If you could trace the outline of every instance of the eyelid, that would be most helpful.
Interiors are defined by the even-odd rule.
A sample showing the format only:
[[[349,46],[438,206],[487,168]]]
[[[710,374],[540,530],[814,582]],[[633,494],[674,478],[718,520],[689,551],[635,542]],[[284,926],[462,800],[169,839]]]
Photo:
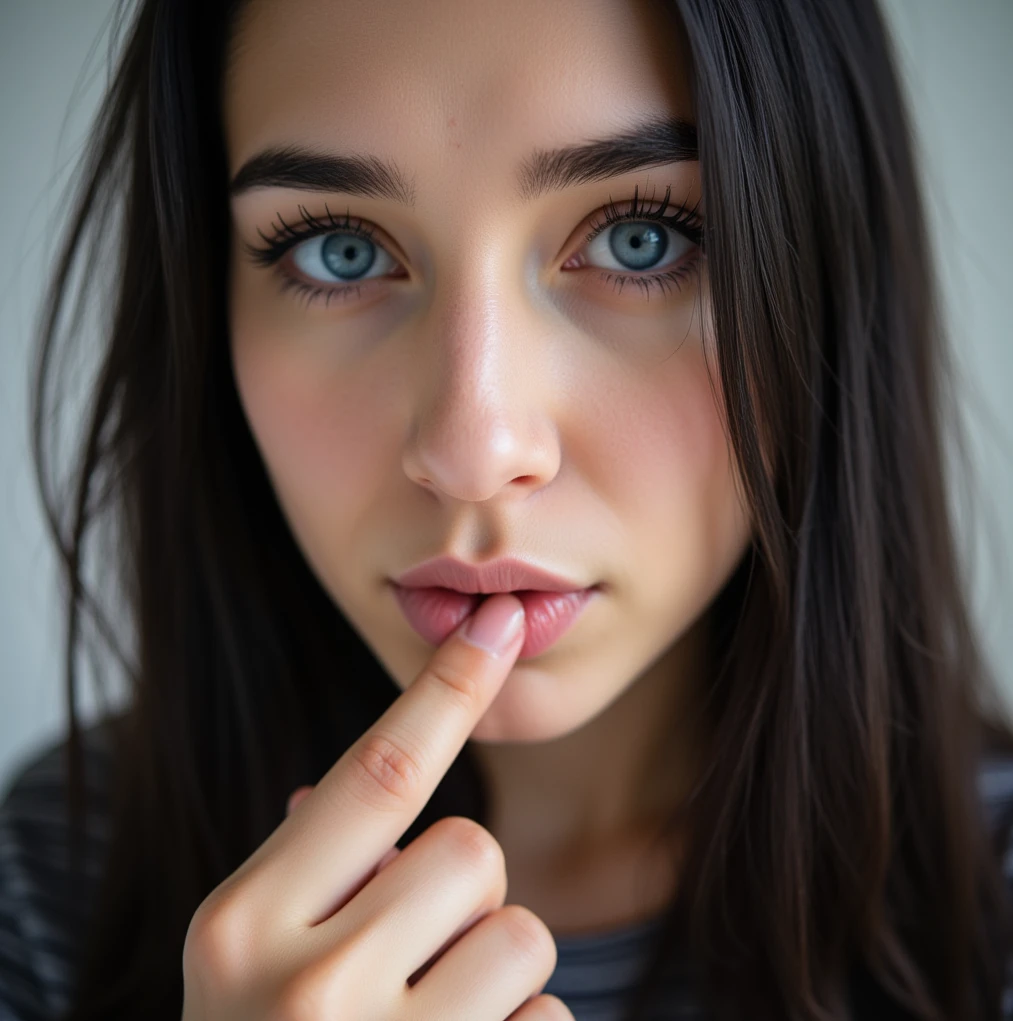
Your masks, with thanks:
[[[335,218],[325,202],[326,217],[314,217],[301,203],[297,206],[303,219],[295,225],[287,224],[279,212],[275,214],[282,225],[271,224],[275,232],[273,236],[266,235],[257,227],[257,232],[266,244],[262,248],[244,241],[243,246],[249,256],[258,265],[269,267],[279,262],[292,248],[313,238],[328,234],[349,233],[374,241],[383,248],[406,269],[408,260],[400,246],[381,228],[373,222],[346,212],[343,218]]]
[[[592,223],[591,229],[585,233],[584,244],[588,243],[606,227],[615,222],[642,218],[664,223],[678,230],[681,225],[690,229],[683,232],[698,244],[701,239],[703,218],[699,212],[700,200],[691,206],[669,202],[672,185],[667,185],[664,197],[653,210],[653,196],[641,200],[637,184],[632,199],[614,200],[610,194],[608,203],[586,215],[580,224]],[[352,233],[372,239],[379,235],[380,241],[390,254],[403,263],[408,261],[406,254],[398,243],[374,222],[351,214],[347,208],[343,220],[336,219],[325,201],[325,217],[314,217],[302,203],[297,206],[303,220],[294,227],[286,222],[280,213],[275,213],[282,226],[272,223],[275,232],[272,238],[267,236],[257,227],[257,232],[269,248],[275,262],[291,247],[314,236],[348,230]],[[244,242],[244,246],[252,257],[261,262],[265,261],[266,250]],[[605,214],[600,224],[593,219],[600,214]],[[670,208],[675,209],[671,215],[664,212]],[[620,213],[617,206],[624,206],[624,212]]]
[[[273,223],[274,237],[268,237],[258,228],[257,232],[267,245],[262,249],[243,241],[245,249],[256,264],[265,267],[274,267],[296,246],[317,237],[346,232],[375,241],[399,266],[404,274],[400,277],[383,276],[353,281],[328,283],[309,278],[310,283],[302,283],[303,275],[299,269],[289,270],[278,266],[278,271],[289,283],[332,294],[411,276],[400,246],[373,222],[346,212],[343,219],[336,219],[325,202],[326,217],[315,217],[301,204],[297,207],[304,220],[294,226],[287,224],[280,213],[276,214],[282,226]],[[653,208],[653,191],[650,199],[639,199],[639,186],[635,187],[632,199],[614,200],[609,195],[609,202],[588,214],[575,233],[590,221],[592,227],[586,231],[583,244],[564,259],[564,264],[613,225],[624,222],[657,222],[688,239],[703,252],[703,217],[699,212],[700,200],[692,206],[670,203],[671,184],[657,207]],[[619,276],[642,282],[649,280],[652,274],[629,270]]]
[[[622,222],[657,222],[680,234],[701,248],[703,244],[703,215],[699,212],[700,200],[691,205],[670,202],[671,184],[657,205],[653,208],[653,197],[643,200],[639,198],[639,186],[635,186],[633,198],[616,202],[610,195],[609,202],[589,216],[585,222],[591,221],[593,227],[584,235],[585,246],[614,224]],[[600,222],[594,218],[602,214]]]

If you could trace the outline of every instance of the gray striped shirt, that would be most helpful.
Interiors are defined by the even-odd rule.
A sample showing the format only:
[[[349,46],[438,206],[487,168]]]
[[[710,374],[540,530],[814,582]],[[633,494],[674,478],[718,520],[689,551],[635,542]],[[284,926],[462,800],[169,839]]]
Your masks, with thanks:
[[[0,1021],[48,1021],[59,1016],[68,1004],[77,950],[95,890],[69,890],[64,860],[67,848],[63,793],[62,742],[38,751],[14,771],[0,806]],[[543,992],[558,995],[569,1007],[578,1021],[618,1021],[623,1001],[635,985],[661,919],[591,935],[557,936],[557,966]],[[86,829],[86,860],[89,878],[95,881],[108,835],[105,782],[108,754],[101,727],[93,726],[84,731],[89,804],[96,804]],[[979,774],[979,789],[991,824],[1013,803],[1013,759],[984,761]],[[693,995],[690,982],[675,969],[668,981],[662,1018],[701,1021],[705,1015]],[[1013,987],[1007,986],[1003,1018],[1013,1021]],[[1013,848],[1003,861],[1007,883],[1013,888]]]

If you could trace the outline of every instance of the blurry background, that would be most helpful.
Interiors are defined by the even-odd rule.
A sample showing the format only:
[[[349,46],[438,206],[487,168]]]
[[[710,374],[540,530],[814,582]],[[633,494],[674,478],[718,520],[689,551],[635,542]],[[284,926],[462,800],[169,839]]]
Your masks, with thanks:
[[[53,555],[46,538],[29,455],[28,399],[33,330],[43,284],[61,227],[63,189],[79,157],[84,132],[106,83],[108,28],[114,0],[0,0],[0,796],[19,764],[39,746],[60,739],[65,718],[63,597]],[[924,172],[956,356],[981,499],[969,505],[964,491],[952,494],[972,583],[973,604],[985,646],[1003,684],[1004,699],[1013,707],[1013,394],[1013,313],[1008,302],[1013,288],[1013,116],[1013,66],[1008,56],[1013,37],[1013,0],[883,0],[900,50],[921,142]],[[95,715],[90,664],[80,663],[84,692],[78,706],[86,723]],[[76,375],[83,395],[90,375],[85,364]],[[108,678],[115,697],[117,677]]]

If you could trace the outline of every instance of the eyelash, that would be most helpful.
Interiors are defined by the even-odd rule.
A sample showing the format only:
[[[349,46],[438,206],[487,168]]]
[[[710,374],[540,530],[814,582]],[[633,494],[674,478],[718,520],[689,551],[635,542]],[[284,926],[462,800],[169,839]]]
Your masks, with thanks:
[[[615,223],[633,221],[649,221],[661,223],[687,238],[699,251],[689,259],[661,273],[639,275],[602,269],[600,277],[605,283],[612,282],[619,293],[628,282],[641,288],[648,300],[653,287],[668,293],[694,273],[703,254],[703,220],[696,207],[677,206],[672,214],[667,214],[671,186],[667,186],[663,199],[652,209],[651,200],[640,200],[637,186],[629,209],[620,211],[612,198],[602,209],[602,221],[591,219],[591,227],[584,239],[585,246]],[[244,243],[245,250],[257,265],[267,268],[274,266],[298,243],[319,235],[340,232],[370,239],[375,231],[362,220],[348,214],[336,219],[325,204],[326,218],[315,217],[302,205],[297,206],[303,219],[293,227],[277,214],[280,225],[272,223],[275,234],[270,238],[258,229],[258,233],[265,242],[263,248]],[[304,297],[308,305],[323,297],[327,306],[335,296],[344,300],[361,295],[363,284],[355,283],[326,287],[306,283],[279,266],[283,292],[291,290]],[[367,279],[366,284],[383,281],[383,277]]]

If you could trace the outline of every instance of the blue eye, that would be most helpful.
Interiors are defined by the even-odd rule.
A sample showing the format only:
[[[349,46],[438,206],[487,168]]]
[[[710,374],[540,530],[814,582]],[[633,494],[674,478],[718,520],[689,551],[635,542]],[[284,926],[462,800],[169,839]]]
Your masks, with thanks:
[[[602,268],[623,271],[639,271],[656,269],[670,253],[669,263],[675,263],[695,247],[694,242],[685,236],[664,225],[647,221],[616,223],[604,227],[594,235],[587,248],[587,260]]]
[[[635,189],[632,203],[621,211],[612,200],[602,209],[603,221],[594,220],[584,240],[586,247],[571,257],[562,268],[569,269],[591,264],[601,271],[601,281],[621,293],[626,284],[640,289],[646,298],[653,289],[668,293],[692,277],[703,256],[703,219],[695,207],[678,206],[668,214],[671,185],[657,206],[639,198],[639,188]],[[292,290],[311,303],[319,299],[328,305],[332,299],[346,301],[361,297],[363,291],[374,294],[384,279],[404,279],[408,275],[386,247],[373,240],[373,226],[349,213],[338,219],[327,209],[325,217],[314,217],[300,204],[301,224],[292,227],[280,217],[273,238],[258,232],[266,245],[261,248],[243,242],[255,265],[277,268],[283,291]],[[288,253],[298,275],[286,268],[282,260]]]
[[[314,236],[294,247],[292,258],[299,270],[309,278],[322,284],[335,283],[351,283],[367,277],[371,270],[375,270],[375,275],[384,276],[399,264],[382,248],[367,237],[354,233],[339,232]]]

